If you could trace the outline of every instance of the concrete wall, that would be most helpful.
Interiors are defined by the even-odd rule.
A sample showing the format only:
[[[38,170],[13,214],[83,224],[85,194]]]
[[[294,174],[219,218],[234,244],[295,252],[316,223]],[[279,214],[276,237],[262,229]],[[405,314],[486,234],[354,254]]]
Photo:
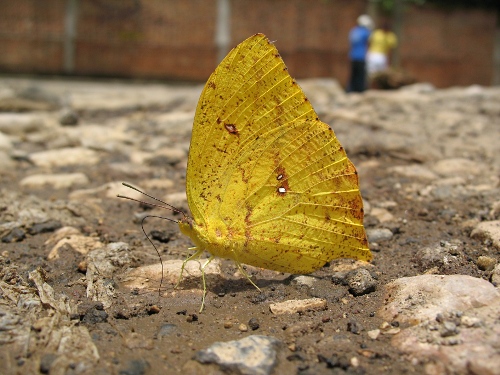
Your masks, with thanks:
[[[181,79],[204,81],[217,65],[219,49],[234,45],[256,32],[263,32],[275,41],[293,76],[299,78],[307,77],[332,76],[345,85],[349,71],[347,34],[358,16],[366,10],[367,1],[362,0],[114,0],[18,0],[0,2],[0,72],[86,75]],[[493,56],[497,16],[496,12],[478,11],[445,11],[428,7],[424,8],[410,7],[403,12],[403,26],[401,38],[401,64],[419,80],[431,82],[440,87],[455,85],[481,84],[488,85],[493,82],[494,72]],[[220,38],[221,29],[230,34],[223,43]],[[221,2],[225,3],[227,12],[221,12]]]

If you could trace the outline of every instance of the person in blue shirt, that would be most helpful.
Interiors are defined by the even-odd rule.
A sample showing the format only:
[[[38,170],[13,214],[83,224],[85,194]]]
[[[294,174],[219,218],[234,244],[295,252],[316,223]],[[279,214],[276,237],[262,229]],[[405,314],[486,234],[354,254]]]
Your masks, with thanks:
[[[357,26],[351,29],[349,34],[350,48],[349,56],[351,63],[351,74],[348,86],[347,87],[347,92],[363,92],[366,88],[367,84],[366,73],[366,58],[371,30],[373,27],[373,22],[370,16],[366,15],[360,15],[357,20]]]

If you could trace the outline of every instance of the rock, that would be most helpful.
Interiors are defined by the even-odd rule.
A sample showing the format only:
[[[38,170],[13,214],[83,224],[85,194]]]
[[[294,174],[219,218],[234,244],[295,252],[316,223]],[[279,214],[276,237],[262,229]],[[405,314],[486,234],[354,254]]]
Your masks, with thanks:
[[[21,180],[20,185],[24,187],[37,188],[41,188],[47,185],[55,189],[59,189],[68,188],[77,185],[86,185],[90,182],[88,178],[85,174],[81,173],[70,173],[68,174],[39,174],[31,175],[26,177]]]
[[[499,220],[500,218],[500,201],[497,201],[492,204],[490,213],[489,214],[492,220]]]
[[[406,177],[427,180],[434,180],[438,178],[438,176],[430,170],[423,166],[418,164],[411,164],[413,165],[391,167],[389,170],[396,173]]]
[[[386,228],[371,228],[366,230],[368,241],[377,243],[385,241],[392,239],[393,235],[392,231]]]
[[[448,242],[444,241],[439,244],[431,247],[426,247],[422,249],[419,249],[415,255],[414,260],[421,270],[425,272],[435,267],[440,272],[445,272],[456,269],[458,267],[464,262],[462,251],[462,245],[460,241],[454,241]]]
[[[54,260],[59,258],[59,252],[62,247],[68,246],[75,251],[81,254],[86,255],[89,251],[105,246],[96,237],[87,237],[74,228],[68,227],[63,227],[56,232],[45,242],[45,246],[52,247],[47,257],[50,260]]]
[[[142,358],[140,359],[133,359],[128,361],[126,367],[122,369],[117,373],[120,375],[146,375],[148,372],[151,366],[147,360]]]
[[[121,195],[126,196],[138,200],[144,200],[144,195],[141,193],[126,186],[122,182],[117,181],[104,184],[96,188],[76,190],[69,194],[69,198],[74,200],[79,199],[86,199],[94,197],[103,196],[107,198],[114,198],[121,199],[116,196]]]
[[[314,277],[305,275],[301,275],[294,277],[293,281],[297,283],[297,285],[304,286],[312,287],[316,279]]]
[[[493,270],[491,276],[491,280],[492,284],[498,288],[500,288],[500,264],[497,264]]]
[[[355,296],[358,296],[370,293],[376,290],[377,282],[372,276],[368,270],[361,268],[349,272],[346,276],[346,281],[349,288],[349,292]]]
[[[500,292],[491,284],[485,280],[463,275],[422,275],[420,276],[400,278],[386,285],[385,289],[388,296],[386,306],[379,310],[379,315],[383,318],[390,321],[397,318],[401,322],[417,323],[424,320],[433,319],[439,313],[459,310],[464,311],[473,308],[488,306],[500,299]]]
[[[65,108],[60,112],[59,117],[59,123],[64,126],[73,126],[78,124],[78,116],[76,112],[69,108]]]
[[[173,165],[177,164],[185,159],[187,155],[184,151],[177,148],[163,148],[156,152],[148,158],[145,159],[145,163],[150,166],[159,167],[163,167],[166,165]]]
[[[217,342],[211,345],[209,348],[198,351],[195,355],[195,360],[204,364],[212,363],[217,364],[221,371],[238,374],[259,375],[270,375],[277,364],[278,349],[283,345],[280,341],[272,337],[252,335],[236,341],[222,342]]]
[[[257,330],[260,326],[260,325],[257,319],[255,318],[251,318],[248,323],[248,325],[252,330],[253,331]]]
[[[316,311],[325,310],[327,307],[327,302],[325,299],[317,298],[310,298],[312,299],[296,300],[289,300],[282,302],[271,304],[270,307],[271,312],[276,315],[285,314],[292,314],[300,312],[311,311]]]
[[[462,177],[467,179],[482,173],[482,169],[480,164],[471,160],[463,158],[453,158],[447,159],[440,160],[433,165],[432,170],[436,173],[443,177]]]
[[[489,241],[496,248],[500,250],[500,219],[495,221],[484,221],[479,223],[472,232],[470,237],[484,241]]]
[[[173,193],[166,195],[162,198],[162,200],[177,208],[182,207],[187,201],[187,199],[186,192],[176,192],[178,193]]]
[[[376,340],[378,338],[381,332],[380,329],[375,329],[367,332],[367,335],[371,338],[369,339]]]
[[[479,269],[485,271],[492,271],[495,267],[497,260],[493,258],[486,256],[479,256],[476,263]]]
[[[178,331],[178,329],[177,325],[169,323],[166,323],[161,326],[157,334],[157,338],[161,339],[172,335]]]
[[[30,157],[34,164],[40,167],[61,167],[73,165],[90,165],[97,164],[100,159],[97,152],[84,148],[77,147],[73,148],[65,148],[38,152],[31,154]]]
[[[56,220],[49,220],[49,221],[42,223],[35,224],[31,227],[28,230],[28,231],[30,235],[36,235],[42,233],[52,232],[61,228],[62,226],[61,222]]]
[[[11,139],[6,135],[4,133],[0,132],[0,151],[9,152],[12,150],[13,146]]]
[[[2,237],[2,242],[5,243],[21,242],[22,241],[26,238],[26,233],[23,229],[16,227],[11,230],[8,234]]]
[[[16,135],[21,136],[25,134],[30,133],[37,131],[41,129],[45,126],[43,119],[40,115],[27,113],[0,113],[0,132],[9,135]]]
[[[162,267],[160,263],[139,267],[126,272],[123,276],[123,282],[124,286],[130,289],[158,288],[162,274]],[[176,284],[179,280],[183,260],[168,260],[163,262],[163,269],[164,283]],[[207,261],[202,259],[199,262],[195,260],[187,262],[183,272],[181,285],[184,283],[200,282],[201,278],[200,263]],[[204,268],[205,277],[208,283],[211,278],[217,278],[221,276],[220,261],[215,259]]]
[[[5,152],[0,150],[0,170],[2,171],[6,171],[10,170],[14,168],[15,164],[13,161],[11,156],[10,156]]]
[[[347,324],[347,331],[348,331],[354,334],[358,334],[359,335],[364,328],[363,327],[360,323],[355,320],[350,320]]]
[[[494,286],[483,280],[461,275],[442,276],[432,275],[425,275],[395,280],[387,285],[388,305],[380,310],[379,314],[387,319],[396,319],[411,325],[395,335],[391,342],[399,350],[418,361],[427,363],[426,369],[434,368],[432,373],[475,374],[500,374],[500,355],[495,348],[500,340],[500,322],[497,315],[500,310],[500,292]]]
[[[124,344],[127,348],[132,350],[137,349],[142,349],[151,350],[155,347],[154,342],[151,338],[147,338],[143,335],[139,333],[135,332],[130,332],[125,336],[124,340]]]
[[[370,215],[375,217],[381,223],[387,222],[394,221],[394,217],[388,210],[384,208],[375,207],[370,211]]]

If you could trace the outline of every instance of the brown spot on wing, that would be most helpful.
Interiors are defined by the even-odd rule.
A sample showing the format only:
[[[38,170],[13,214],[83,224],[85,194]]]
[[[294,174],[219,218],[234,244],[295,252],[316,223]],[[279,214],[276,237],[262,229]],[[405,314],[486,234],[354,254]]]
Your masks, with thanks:
[[[224,126],[229,133],[231,134],[238,135],[239,133],[235,125],[236,124],[224,124]]]

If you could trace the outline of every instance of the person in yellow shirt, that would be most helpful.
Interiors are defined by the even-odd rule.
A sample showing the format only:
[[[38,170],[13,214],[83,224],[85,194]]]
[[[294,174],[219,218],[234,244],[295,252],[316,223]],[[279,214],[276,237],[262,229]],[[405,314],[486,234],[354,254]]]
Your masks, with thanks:
[[[369,42],[369,47],[367,55],[367,68],[369,75],[385,70],[389,67],[389,59],[390,53],[397,45],[397,37],[390,29],[388,23],[385,22],[382,27],[377,29],[371,34]]]

